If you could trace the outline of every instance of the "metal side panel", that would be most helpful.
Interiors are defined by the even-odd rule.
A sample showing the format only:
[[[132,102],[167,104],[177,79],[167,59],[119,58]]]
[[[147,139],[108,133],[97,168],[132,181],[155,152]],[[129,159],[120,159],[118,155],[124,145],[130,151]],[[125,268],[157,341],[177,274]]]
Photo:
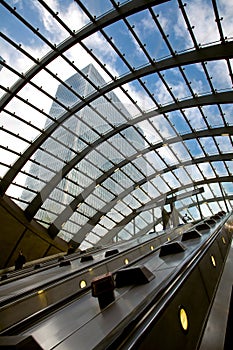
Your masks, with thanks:
[[[189,350],[194,350],[202,325],[203,320],[207,312],[209,306],[209,302],[208,298],[199,269],[197,267],[192,273],[188,280],[181,288],[171,302],[160,316],[158,320],[151,324],[150,330],[143,334],[139,342],[133,349],[142,350],[178,350],[182,349]],[[187,332],[183,330],[180,323],[179,314],[181,306],[185,310],[188,318],[188,327]],[[125,349],[128,347],[122,347]]]

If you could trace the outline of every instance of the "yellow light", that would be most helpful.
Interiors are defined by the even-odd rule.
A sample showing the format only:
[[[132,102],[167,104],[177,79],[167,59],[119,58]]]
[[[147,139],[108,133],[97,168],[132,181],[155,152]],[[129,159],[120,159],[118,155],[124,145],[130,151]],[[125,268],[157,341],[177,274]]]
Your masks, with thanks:
[[[150,247],[151,252],[152,251],[154,250],[154,246],[152,244]]]
[[[179,311],[179,313],[180,323],[183,330],[187,332],[189,324],[188,323],[188,317],[186,312],[184,308],[182,306]]]
[[[167,239],[167,241],[170,241],[171,240],[169,236]]]
[[[222,239],[223,244],[226,244],[225,238],[223,236]]]
[[[127,265],[129,264],[129,260],[127,258],[124,260],[124,264]]]
[[[216,263],[215,259],[213,255],[211,255],[211,258],[212,264],[215,268],[216,267]]]
[[[83,281],[80,281],[79,285],[82,290],[84,288],[88,285],[87,284],[85,280],[81,280]]]
[[[39,295],[45,292],[43,291],[45,290],[40,290],[36,293]]]

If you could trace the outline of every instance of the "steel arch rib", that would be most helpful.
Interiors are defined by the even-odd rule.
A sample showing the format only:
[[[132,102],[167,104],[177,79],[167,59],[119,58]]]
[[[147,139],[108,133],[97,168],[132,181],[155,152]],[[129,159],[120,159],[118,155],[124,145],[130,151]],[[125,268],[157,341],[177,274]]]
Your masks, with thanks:
[[[149,112],[142,115],[134,119],[129,121],[129,123],[121,125],[99,139],[89,146],[82,152],[76,156],[60,170],[40,192],[36,196],[31,202],[25,211],[25,213],[29,219],[32,219],[44,201],[64,176],[66,176],[73,167],[79,163],[87,154],[101,143],[106,140],[115,135],[121,131],[133,125],[142,120],[147,119],[155,115],[162,114],[176,110],[205,105],[218,104],[228,103],[233,100],[233,92],[222,92],[224,93],[212,94],[205,96],[193,98],[174,103]],[[10,171],[14,171],[14,166]]]
[[[116,164],[102,175],[94,181],[76,197],[72,200],[60,214],[56,220],[50,225],[49,231],[56,235],[61,228],[62,224],[67,221],[72,214],[76,209],[79,204],[85,201],[85,200],[94,189],[97,184],[101,184],[109,177],[114,173],[117,168],[121,168],[132,161],[137,157],[138,153]],[[186,134],[179,137],[174,137],[169,140],[169,145],[170,145],[176,142],[189,140],[195,138],[199,138],[207,136],[218,136],[224,133],[228,133],[233,135],[233,131],[231,127],[226,128],[222,127],[208,130],[203,130],[192,133]],[[145,155],[149,152],[154,151],[159,148],[164,144],[160,142],[155,145],[150,146],[143,151],[139,151],[141,155]],[[219,160],[219,154],[215,154],[204,158],[200,158],[198,163],[201,163],[205,161],[211,161],[211,162]],[[150,176],[148,176],[140,182],[136,182],[134,186],[142,185],[150,179]],[[227,160],[233,156],[233,154],[229,153],[221,156],[221,160]],[[191,164],[197,164],[194,159],[189,161],[186,161],[180,164],[184,166]],[[174,170],[178,167],[175,165],[161,171],[161,173]],[[131,189],[127,189],[127,193],[124,194],[123,197],[129,193],[130,193]],[[154,176],[152,174],[152,179]]]
[[[78,236],[84,237],[91,227],[97,224],[101,216],[105,215],[115,205],[118,200],[123,198],[136,188],[134,186],[141,185],[152,179],[159,174],[163,174],[176,169],[177,167],[177,163],[176,165],[162,170],[161,172],[147,176],[144,180],[139,183],[136,183],[121,193],[114,199],[110,202],[105,205],[102,210],[97,212],[80,230],[78,233]],[[84,200],[95,187],[93,182],[93,184],[85,190],[65,208],[54,222],[50,226],[48,230],[49,234],[54,237],[58,234],[62,227],[62,224],[68,220],[75,210],[78,204]],[[179,164],[185,167],[185,166],[192,164],[198,164],[203,163],[207,161],[219,161],[219,156],[224,161],[232,159],[233,153],[228,153],[223,155],[212,155],[212,156],[195,159],[191,161],[189,160]],[[208,179],[204,182],[208,184]],[[185,186],[181,187],[185,189]],[[154,199],[158,201],[158,198]],[[156,146],[153,148],[156,149]],[[150,151],[151,149],[147,150]],[[215,134],[218,135],[218,133]]]
[[[54,46],[54,50],[50,51],[46,56],[35,65],[25,74],[23,79],[19,79],[11,88],[9,92],[5,94],[1,100],[0,105],[0,110],[5,107],[16,94],[38,73],[45,67],[59,56],[77,43],[111,24],[116,22],[123,18],[148,8],[170,0],[132,0],[118,7],[118,9],[110,12],[95,20],[95,22],[85,26],[85,27],[67,39],[58,46]]]
[[[128,74],[108,84],[92,94],[88,96],[83,100],[71,108],[54,123],[49,126],[28,148],[9,170],[3,178],[0,184],[0,195],[4,195],[6,191],[18,173],[34,153],[47,139],[55,130],[71,116],[101,96],[128,82],[141,77],[167,69],[182,65],[187,65],[193,63],[228,58],[233,56],[233,42],[230,42],[200,49],[199,50],[195,50],[168,58],[165,59],[152,65],[146,66]],[[156,113],[161,114],[179,109],[203,105],[210,104],[232,103],[233,97],[233,92],[225,92],[221,93],[193,98],[189,100],[177,101],[176,103],[165,106],[150,112],[147,116],[148,118]],[[134,120],[138,121],[138,118],[133,120],[134,124]],[[139,118],[142,120],[143,116]]]
[[[120,230],[116,230],[114,233],[114,235],[110,232],[100,239],[98,242],[98,245],[103,245],[112,243],[112,241],[111,240],[118,234]],[[154,223],[150,224],[148,224],[146,228],[145,228],[138,234],[135,236],[140,236],[142,231],[143,231],[145,235],[154,225]],[[214,197],[210,199],[208,199],[208,203],[212,202],[216,202],[222,201],[222,197]],[[233,200],[233,196],[231,195],[225,197],[228,200]],[[198,202],[201,204],[205,203],[206,200],[205,200]],[[162,221],[162,218],[158,220],[157,221],[156,225],[157,224]],[[189,208],[191,208],[195,205],[190,205]],[[153,207],[158,207],[157,202],[156,205]],[[187,207],[185,206],[180,208],[182,209],[181,210],[185,207]],[[132,238],[135,237],[134,235]],[[109,234],[110,233],[110,237]],[[131,219],[132,221],[132,218]],[[121,227],[120,228],[121,230]]]
[[[107,234],[108,238],[108,241],[113,238],[116,234],[120,232],[120,230],[138,215],[139,215],[141,211],[144,208],[139,208],[133,212],[125,218],[108,232]],[[195,186],[199,186],[204,185],[207,183],[226,182],[227,182],[231,181],[229,177],[225,177],[216,179],[211,179],[204,181],[200,181],[195,183]],[[156,203],[157,203],[158,200],[160,205],[162,203],[163,195],[158,197],[152,201],[147,204]],[[77,242],[81,243],[85,237],[86,234],[80,237],[78,233],[77,237],[82,239]],[[174,190],[167,193],[166,194],[166,195],[170,195],[177,191],[177,189]],[[184,186],[181,188],[186,189],[194,185],[189,185],[191,184]],[[98,241],[98,244],[106,243],[106,240],[104,243],[104,235],[103,240]],[[158,205],[154,206],[157,207],[157,206]]]
[[[94,189],[97,183],[99,184],[103,183],[106,179],[114,173],[116,169],[124,166],[128,163],[134,160],[138,156],[135,154],[125,160],[124,160],[117,164],[102,175],[94,181],[75,198],[72,200],[60,214],[56,220],[51,224],[48,230],[52,236],[56,236],[61,228],[63,223],[67,221],[72,214],[76,209],[79,204],[83,202]],[[233,131],[231,127],[226,128],[224,127],[207,130],[203,130],[192,133],[186,134],[179,137],[174,137],[169,140],[169,144],[172,144],[176,142],[181,140],[183,141],[195,138],[199,138],[207,136],[217,136],[227,132],[233,135]],[[160,142],[147,148],[142,152],[140,150],[140,154],[144,155],[161,147],[163,143]],[[219,154],[215,154],[204,158],[200,158],[198,163],[206,161],[215,161],[219,160]],[[177,169],[177,165],[174,165],[161,172],[158,172],[158,174]],[[221,155],[221,160],[226,160],[231,159],[231,153],[229,156],[228,152],[226,155]],[[184,167],[190,164],[196,164],[196,161],[189,161],[181,163]],[[150,179],[150,176],[139,183],[134,184],[136,185],[142,185]],[[133,190],[131,188],[126,190],[128,192],[123,195],[123,197],[129,193]],[[152,174],[152,179],[154,176]],[[103,215],[103,211],[102,214],[99,216]],[[112,208],[112,204],[110,208]]]

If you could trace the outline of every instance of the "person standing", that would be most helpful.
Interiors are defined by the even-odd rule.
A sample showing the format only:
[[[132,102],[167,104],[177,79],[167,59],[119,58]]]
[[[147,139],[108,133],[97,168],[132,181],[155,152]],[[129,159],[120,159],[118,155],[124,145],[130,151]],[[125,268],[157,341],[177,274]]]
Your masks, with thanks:
[[[21,251],[20,249],[19,254],[16,260],[15,261],[15,270],[19,270],[22,269],[23,266],[26,261],[26,259],[24,255],[23,254],[22,249]]]

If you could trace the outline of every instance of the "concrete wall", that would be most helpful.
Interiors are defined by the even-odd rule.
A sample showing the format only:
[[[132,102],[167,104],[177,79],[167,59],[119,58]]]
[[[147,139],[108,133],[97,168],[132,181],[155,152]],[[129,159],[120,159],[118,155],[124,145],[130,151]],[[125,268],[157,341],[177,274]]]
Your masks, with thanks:
[[[34,221],[29,222],[26,218],[23,211],[12,201],[6,196],[0,198],[0,269],[13,266],[19,250],[22,250],[28,262],[34,260],[44,257],[60,253],[67,250],[67,244],[62,240],[58,238],[52,240],[47,233],[47,229]]]

